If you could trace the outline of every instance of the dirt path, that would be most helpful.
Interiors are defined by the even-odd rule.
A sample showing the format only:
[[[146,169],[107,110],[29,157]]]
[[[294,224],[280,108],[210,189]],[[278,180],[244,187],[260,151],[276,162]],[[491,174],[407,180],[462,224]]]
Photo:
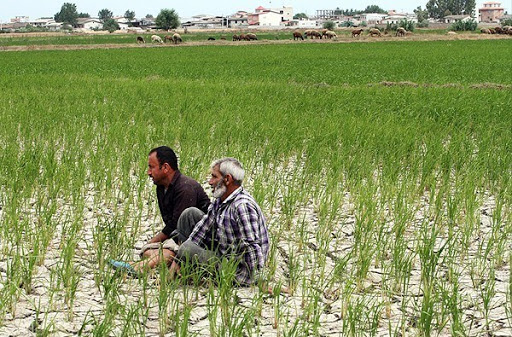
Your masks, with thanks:
[[[154,44],[148,43],[143,45],[134,43],[132,44],[104,44],[70,45],[40,45],[18,46],[6,46],[0,47],[0,51],[20,51],[43,50],[78,50],[101,49],[143,48],[160,48],[190,46],[201,46],[214,45],[218,46],[249,45],[293,44],[304,43],[317,43],[321,44],[330,43],[368,43],[396,41],[445,41],[468,40],[493,40],[512,39],[512,36],[504,35],[470,34],[462,33],[453,35],[449,34],[415,34],[404,37],[387,36],[377,37],[362,36],[358,38],[352,38],[349,36],[341,36],[336,40],[324,40],[310,39],[302,41],[286,40],[269,40],[247,41],[230,41],[226,40],[204,41],[192,41],[177,45],[169,44]]]

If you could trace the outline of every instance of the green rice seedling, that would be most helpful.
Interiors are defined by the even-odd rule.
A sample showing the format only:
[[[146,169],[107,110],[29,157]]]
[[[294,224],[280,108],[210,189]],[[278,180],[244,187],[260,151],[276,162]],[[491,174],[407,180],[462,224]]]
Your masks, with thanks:
[[[509,325],[512,325],[512,269],[510,270],[509,271],[508,280],[506,292],[506,299],[505,310],[507,318]],[[509,253],[509,262],[512,266],[512,253],[510,250]]]
[[[482,299],[483,309],[483,315],[485,319],[485,325],[487,331],[491,331],[490,328],[489,314],[492,307],[492,301],[496,294],[495,283],[496,285],[495,272],[494,266],[489,266],[488,276],[480,289],[480,294]]]
[[[436,282],[437,274],[437,268],[443,251],[446,246],[446,242],[443,246],[436,248],[436,240],[438,236],[439,230],[436,223],[430,223],[425,220],[422,224],[418,255],[421,263],[421,281],[423,297],[421,307],[421,312],[419,318],[418,325],[422,335],[429,336],[432,332],[432,328],[434,325],[435,304],[437,300]]]

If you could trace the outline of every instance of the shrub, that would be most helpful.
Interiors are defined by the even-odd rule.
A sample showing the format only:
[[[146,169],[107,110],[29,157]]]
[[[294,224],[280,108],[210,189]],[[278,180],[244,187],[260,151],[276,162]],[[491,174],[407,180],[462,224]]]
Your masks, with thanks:
[[[504,26],[512,26],[512,18],[508,18],[510,19],[503,20],[501,21],[501,25]]]
[[[347,21],[349,20],[342,22],[340,25],[340,26],[345,27],[353,27],[353,25],[354,25],[352,21]]]
[[[427,20],[423,20],[423,21],[417,23],[416,26],[418,28],[427,28],[429,26],[429,22]]]
[[[471,19],[472,20],[464,21],[466,22],[458,21],[456,22],[451,25],[450,30],[455,31],[475,31],[477,27],[477,23],[475,20]]]
[[[332,21],[327,21],[323,23],[323,28],[326,29],[331,30],[331,31],[335,29],[335,23]]]
[[[405,19],[403,20],[402,20],[398,23],[398,27],[402,27],[408,31],[414,31],[415,27],[415,23],[412,21]]]

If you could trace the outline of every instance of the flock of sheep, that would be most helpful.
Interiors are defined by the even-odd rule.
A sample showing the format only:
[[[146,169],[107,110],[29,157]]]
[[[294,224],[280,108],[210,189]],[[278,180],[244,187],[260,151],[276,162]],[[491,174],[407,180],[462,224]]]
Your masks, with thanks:
[[[171,36],[172,35],[166,35],[163,40],[160,36],[156,35],[152,35],[151,37],[151,41],[155,43],[158,43],[163,44],[163,43],[168,41],[172,43],[177,44],[183,41],[179,33],[175,33]],[[137,36],[136,41],[140,44],[145,44],[145,39],[141,36]]]
[[[304,40],[308,38],[313,39],[337,39],[337,34],[333,31],[326,29],[320,30],[307,30],[303,32],[296,30],[293,33],[293,40]],[[163,40],[159,35],[152,35],[150,40],[154,43],[158,43],[162,44],[168,41],[171,43],[177,44],[183,42],[183,41],[179,33],[175,33],[172,35],[166,35]],[[512,35],[512,26],[503,26],[505,27],[485,28],[480,29],[482,34],[505,34]],[[235,34],[231,37],[233,41],[247,41],[258,40],[257,35],[253,33],[243,33],[239,34]],[[383,35],[378,28],[370,28],[368,31],[368,35],[372,37],[379,37]],[[399,27],[396,32],[395,36],[399,37],[403,37],[411,33],[407,31],[403,27]],[[365,30],[360,28],[358,29],[354,29],[350,32],[352,37],[359,37]],[[137,36],[136,41],[139,43],[145,44],[145,39],[141,36]],[[208,40],[216,40],[212,37],[209,37]],[[223,36],[221,39],[226,40]]]
[[[502,34],[507,35],[505,34],[512,35],[512,26],[505,26],[503,27],[487,28],[483,28],[479,31],[484,34]]]

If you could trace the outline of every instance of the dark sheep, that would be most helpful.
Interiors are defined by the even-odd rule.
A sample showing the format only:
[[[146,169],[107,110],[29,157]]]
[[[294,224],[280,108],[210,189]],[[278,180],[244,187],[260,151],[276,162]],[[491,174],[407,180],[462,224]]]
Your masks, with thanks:
[[[354,29],[353,31],[352,29],[351,35],[352,33],[352,37],[356,37],[357,36],[359,37],[363,31],[363,29]]]
[[[232,38],[232,41],[239,41],[240,40],[240,36],[236,34],[234,34]]]
[[[137,36],[136,40],[138,44],[139,43],[140,45],[140,43],[145,44],[145,41],[143,37],[141,36]]]
[[[207,41],[208,40],[209,41],[213,41],[217,40],[213,37],[208,37]]]
[[[404,37],[407,33],[406,29],[402,27],[400,27],[397,29],[396,36],[399,37]]]
[[[174,41],[172,36],[166,35],[164,38],[164,42],[170,41],[169,42],[173,43]]]
[[[296,40],[300,40],[298,39],[304,40],[304,38],[301,32],[299,31],[294,31],[293,34],[293,39]]]

